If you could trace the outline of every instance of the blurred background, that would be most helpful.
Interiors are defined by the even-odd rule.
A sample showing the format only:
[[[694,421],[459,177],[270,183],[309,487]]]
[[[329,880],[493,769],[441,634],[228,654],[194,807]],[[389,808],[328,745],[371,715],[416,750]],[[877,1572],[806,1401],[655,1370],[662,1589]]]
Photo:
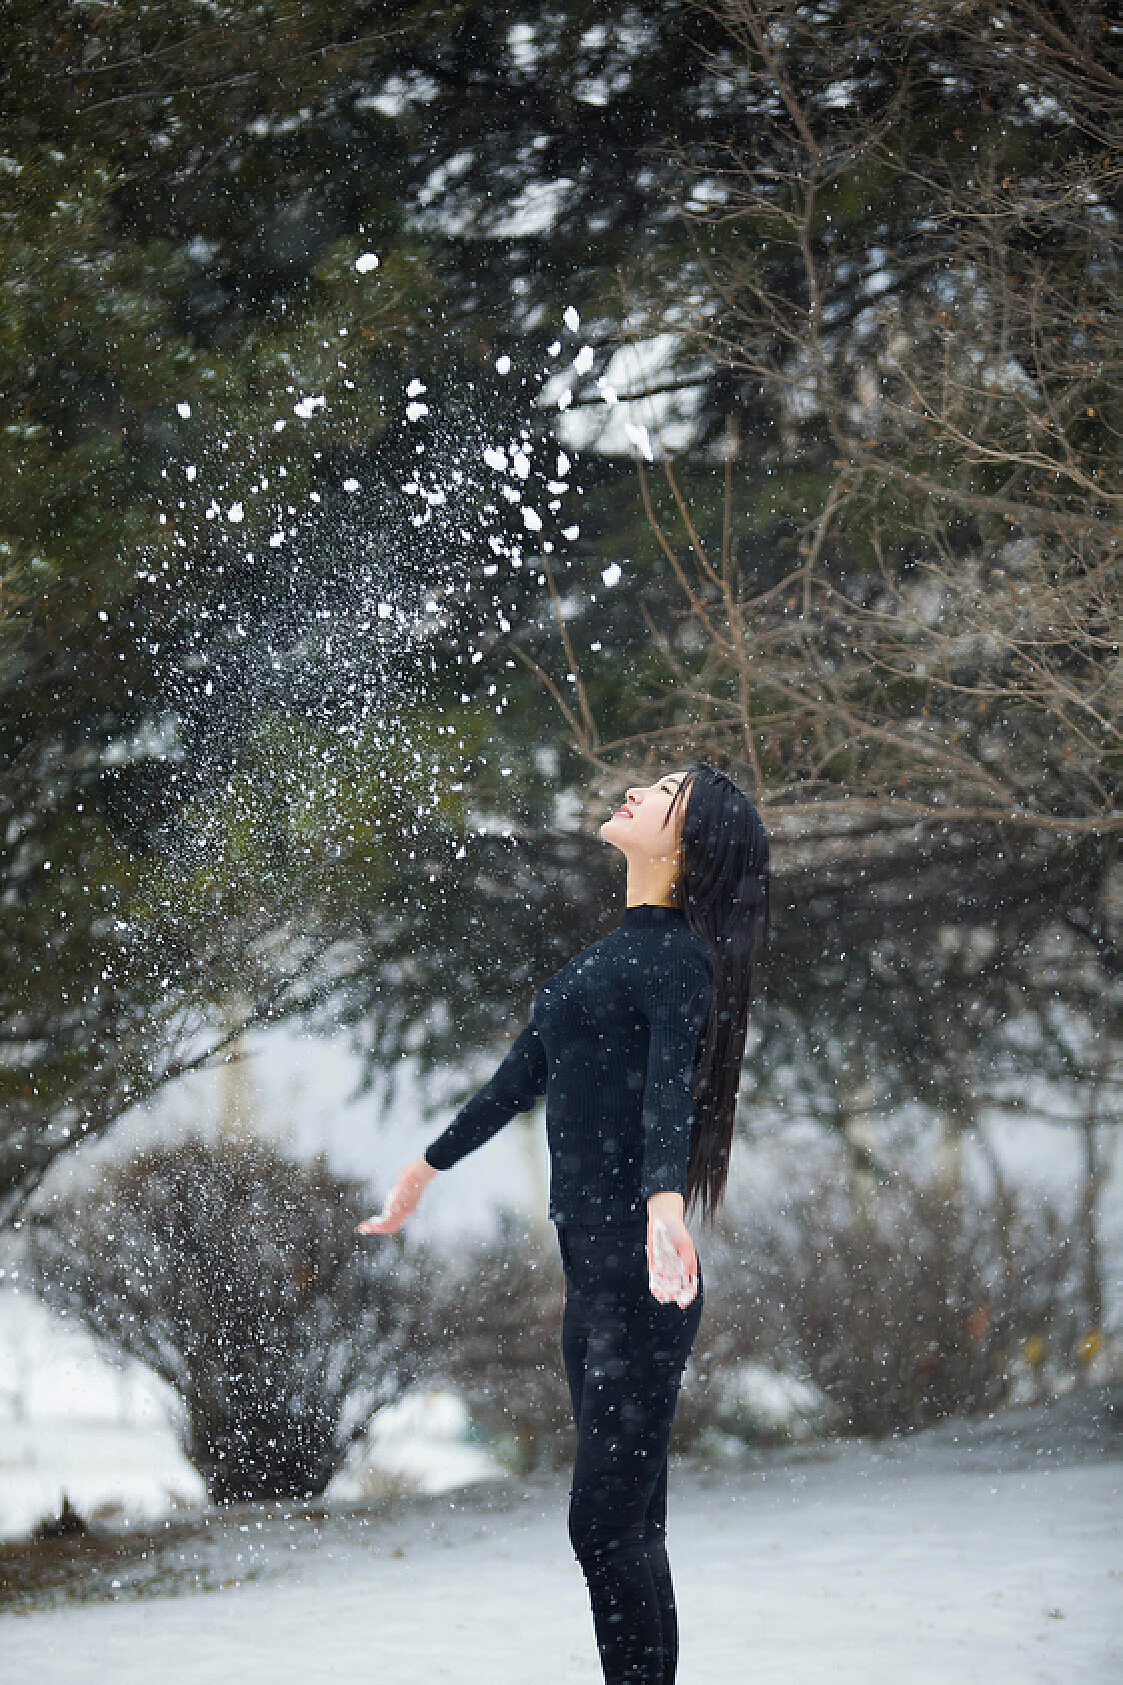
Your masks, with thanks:
[[[556,1251],[547,1223],[542,1118],[522,1119],[434,1189],[407,1239],[357,1245],[353,1226],[501,1057],[546,975],[617,921],[624,886],[595,829],[626,784],[704,757],[754,791],[773,841],[773,925],[744,1074],[731,1197],[702,1249],[710,1304],[680,1410],[679,1446],[716,1461],[762,1440],[894,1432],[1120,1378],[1120,661],[1119,23],[1106,3],[740,0],[511,6],[16,0],[0,16],[0,811],[0,1493],[3,1532],[203,1503],[439,1486],[565,1456]]]

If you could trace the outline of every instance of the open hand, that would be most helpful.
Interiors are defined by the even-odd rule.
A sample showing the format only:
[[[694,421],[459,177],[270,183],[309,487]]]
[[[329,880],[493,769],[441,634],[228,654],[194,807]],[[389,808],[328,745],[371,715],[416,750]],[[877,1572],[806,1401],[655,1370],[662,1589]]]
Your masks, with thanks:
[[[699,1280],[697,1257],[693,1242],[682,1218],[679,1195],[653,1195],[648,1207],[647,1256],[650,1292],[659,1303],[673,1303],[682,1308],[689,1306],[697,1296]],[[677,1210],[669,1205],[672,1200],[677,1202]],[[667,1209],[663,1208],[659,1201],[667,1202]]]
[[[364,1234],[388,1234],[396,1232],[416,1209],[425,1187],[439,1172],[421,1158],[412,1162],[403,1169],[386,1200],[383,1210],[379,1215],[366,1219],[357,1225],[358,1232]]]

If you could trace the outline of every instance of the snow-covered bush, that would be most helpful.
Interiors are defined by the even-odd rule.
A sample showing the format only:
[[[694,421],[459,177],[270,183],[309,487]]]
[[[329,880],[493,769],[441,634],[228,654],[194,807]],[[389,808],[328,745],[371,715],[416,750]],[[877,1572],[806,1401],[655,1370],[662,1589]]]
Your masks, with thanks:
[[[832,1427],[837,1413],[830,1401],[818,1387],[767,1365],[749,1360],[735,1365],[719,1378],[713,1412],[717,1428],[744,1440],[767,1443],[800,1443],[821,1435]]]
[[[108,1171],[96,1187],[71,1195],[34,1226],[29,1250],[33,1281],[49,1303],[80,1320],[110,1348],[140,1358],[167,1381],[182,1400],[184,1449],[216,1503],[321,1494],[375,1409],[392,1398],[417,1374],[421,1339],[419,1278],[426,1264],[395,1241],[362,1242],[354,1227],[371,1206],[357,1184],[334,1175],[323,1162],[297,1163],[260,1140],[211,1142],[195,1136],[175,1146],[157,1148]]]
[[[992,1409],[1008,1401],[1017,1369],[1028,1351],[1057,1373],[1076,1373],[1081,1335],[1079,1275],[1070,1229],[1039,1196],[1031,1202],[1002,1187],[988,1197],[960,1190],[952,1195],[899,1173],[879,1184],[861,1178],[813,1184],[770,1213],[756,1213],[706,1239],[707,1311],[692,1362],[693,1383],[684,1390],[684,1432],[727,1423],[731,1379],[748,1359],[813,1384],[832,1404],[838,1432],[883,1434],[956,1414]]]

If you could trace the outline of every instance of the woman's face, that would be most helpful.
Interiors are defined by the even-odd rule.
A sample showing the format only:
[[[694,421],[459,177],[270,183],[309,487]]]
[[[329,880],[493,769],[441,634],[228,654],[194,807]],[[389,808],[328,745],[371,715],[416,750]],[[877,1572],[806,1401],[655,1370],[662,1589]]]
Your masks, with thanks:
[[[651,785],[630,787],[620,808],[600,827],[600,835],[632,860],[664,861],[677,858],[685,799],[676,807],[673,819],[668,820],[672,804],[685,775],[671,772]]]

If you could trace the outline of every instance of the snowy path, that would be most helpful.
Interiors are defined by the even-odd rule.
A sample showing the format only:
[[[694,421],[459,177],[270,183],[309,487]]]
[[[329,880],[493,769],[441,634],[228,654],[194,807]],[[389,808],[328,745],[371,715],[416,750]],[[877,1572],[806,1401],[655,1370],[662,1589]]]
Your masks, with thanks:
[[[1119,1591],[1123,1583],[1119,1514],[1121,1475],[1116,1428],[1096,1453],[940,1430],[888,1449],[854,1444],[727,1470],[673,1470],[671,1526],[684,1635],[679,1685],[829,1685],[1115,1685],[1123,1676]],[[0,1622],[0,1667],[7,1685],[50,1679],[53,1685],[180,1685],[222,1677],[250,1685],[309,1685],[350,1678],[485,1685],[592,1685],[599,1681],[583,1589],[564,1534],[565,1482],[494,1487],[368,1512],[265,1519],[251,1510],[177,1542],[162,1567],[105,1568],[98,1601],[7,1613]],[[159,1595],[176,1559],[182,1583],[214,1586],[201,1594]]]

